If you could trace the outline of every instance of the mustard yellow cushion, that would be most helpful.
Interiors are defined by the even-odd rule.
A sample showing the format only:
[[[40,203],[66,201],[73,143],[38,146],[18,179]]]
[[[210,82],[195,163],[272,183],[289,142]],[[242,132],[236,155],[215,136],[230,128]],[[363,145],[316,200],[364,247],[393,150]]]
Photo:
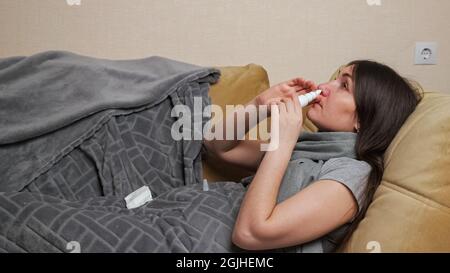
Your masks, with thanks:
[[[262,66],[254,64],[250,64],[245,66],[221,67],[217,68],[221,71],[221,76],[218,83],[212,86],[209,93],[212,104],[219,105],[225,114],[225,105],[245,105],[261,92],[269,88],[269,79],[266,71]],[[203,176],[211,182],[216,181],[238,181],[242,178],[251,175],[250,172],[228,165],[224,168],[224,164],[211,157],[203,157]]]
[[[265,90],[269,87],[269,79],[266,71],[262,66],[254,64],[249,64],[245,66],[237,66],[221,67],[217,68],[221,71],[221,76],[218,83],[212,85],[209,93],[212,103],[220,106],[225,111],[225,105],[244,105],[255,97],[261,92]]]
[[[385,171],[382,182],[366,215],[344,248],[344,252],[369,252],[372,246],[383,252],[450,252],[450,95],[439,93],[426,92],[423,100],[415,111],[410,117],[392,142],[385,155]]]

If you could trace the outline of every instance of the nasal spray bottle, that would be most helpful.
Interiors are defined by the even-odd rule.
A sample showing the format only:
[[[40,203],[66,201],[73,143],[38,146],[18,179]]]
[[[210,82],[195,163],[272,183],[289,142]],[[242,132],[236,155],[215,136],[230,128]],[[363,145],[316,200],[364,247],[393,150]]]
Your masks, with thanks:
[[[322,90],[317,90],[308,93],[304,95],[298,96],[299,101],[302,107],[306,107],[307,106],[319,96],[322,92]]]
[[[316,90],[300,96],[297,97],[302,107],[306,107],[307,106],[317,98],[322,92],[322,90]],[[279,141],[278,137],[271,137],[270,143],[268,144],[265,143],[261,144],[261,151],[273,151],[279,148]],[[278,131],[279,129],[277,122],[273,122],[272,125],[274,125],[274,131]]]

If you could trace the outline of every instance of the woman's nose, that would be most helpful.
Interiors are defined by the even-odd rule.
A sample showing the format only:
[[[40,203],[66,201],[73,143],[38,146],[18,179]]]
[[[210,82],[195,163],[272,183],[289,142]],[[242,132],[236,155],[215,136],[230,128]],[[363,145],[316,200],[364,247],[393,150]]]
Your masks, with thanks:
[[[318,87],[318,89],[322,90],[322,91],[321,95],[325,97],[328,97],[330,94],[330,89],[325,85],[327,84],[320,84]]]

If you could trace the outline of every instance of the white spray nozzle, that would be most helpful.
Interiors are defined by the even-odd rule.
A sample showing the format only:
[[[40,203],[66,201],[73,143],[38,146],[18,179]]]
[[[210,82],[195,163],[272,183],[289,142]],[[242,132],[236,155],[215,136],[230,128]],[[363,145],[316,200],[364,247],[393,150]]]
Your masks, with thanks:
[[[306,107],[307,106],[319,96],[322,92],[322,90],[317,90],[310,92],[306,94],[302,95],[298,97],[300,103],[302,107]]]

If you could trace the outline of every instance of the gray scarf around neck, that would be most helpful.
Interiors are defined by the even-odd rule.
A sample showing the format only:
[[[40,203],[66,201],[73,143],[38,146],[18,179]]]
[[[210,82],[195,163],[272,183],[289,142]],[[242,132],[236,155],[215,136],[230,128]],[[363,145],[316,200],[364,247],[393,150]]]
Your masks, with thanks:
[[[356,158],[354,147],[355,147],[356,139],[357,134],[348,132],[319,132],[315,133],[307,132],[303,132],[300,136],[293,152],[282,182],[279,192],[277,201],[279,203],[294,195],[317,179],[324,163],[331,158],[337,158],[341,157]]]

